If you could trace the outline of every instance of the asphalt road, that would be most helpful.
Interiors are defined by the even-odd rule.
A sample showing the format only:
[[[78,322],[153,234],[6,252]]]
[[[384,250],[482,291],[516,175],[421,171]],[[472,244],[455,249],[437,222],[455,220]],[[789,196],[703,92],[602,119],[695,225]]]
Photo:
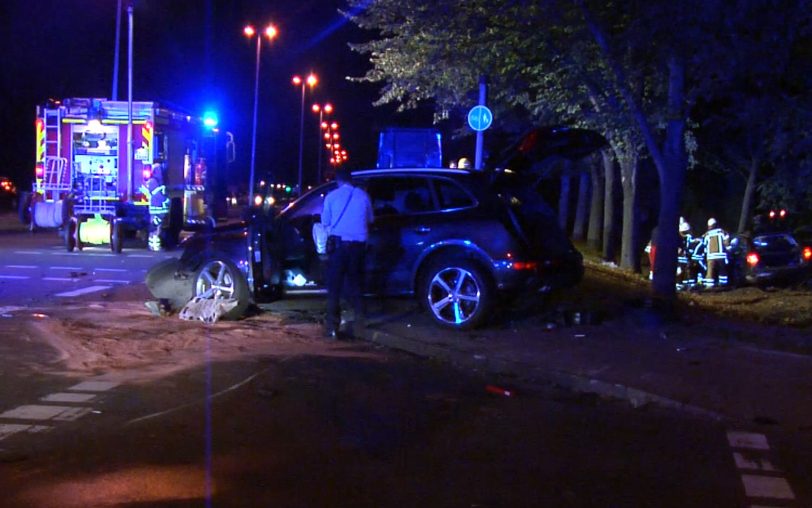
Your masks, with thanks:
[[[116,287],[142,283],[148,268],[158,261],[174,254],[151,251],[135,245],[126,248],[122,254],[113,254],[106,245],[87,247],[82,251],[67,252],[59,235],[53,231],[39,231],[32,233],[22,231],[0,232],[0,306],[34,305],[54,299],[67,299],[90,295],[95,296]]]
[[[247,352],[240,360],[209,362],[204,351],[196,367],[156,377],[123,370],[77,374],[59,371],[60,357],[52,348],[27,335],[25,317],[0,320],[0,507],[89,507],[272,506],[627,507],[672,507],[811,506],[812,444],[806,434],[738,434],[728,424],[649,406],[642,408],[542,385],[517,385],[514,379],[490,377],[361,342],[328,344],[316,336],[301,338],[304,350],[294,355]],[[14,232],[0,239],[0,275],[23,277],[0,279],[0,302],[5,306],[55,305],[104,299],[106,293],[139,286],[145,269],[163,255],[135,249],[116,256],[100,248],[72,254],[61,252],[58,236]],[[736,465],[747,460],[777,480],[756,485]],[[111,287],[71,296],[59,295],[96,286]],[[200,327],[212,343],[219,340],[216,329]],[[793,500],[786,497],[785,485],[791,486]],[[104,315],[92,326],[104,328]],[[733,447],[749,440],[753,447]]]

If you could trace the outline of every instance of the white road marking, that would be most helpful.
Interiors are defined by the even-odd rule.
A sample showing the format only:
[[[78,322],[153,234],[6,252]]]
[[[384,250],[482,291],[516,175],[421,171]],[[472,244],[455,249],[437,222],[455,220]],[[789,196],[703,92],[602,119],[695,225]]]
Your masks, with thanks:
[[[64,277],[43,277],[42,280],[48,281],[69,282],[74,281],[78,281],[78,278]]]
[[[0,441],[10,436],[20,432],[25,432],[34,433],[43,432],[51,429],[50,426],[24,424],[0,424]]]
[[[111,279],[95,279],[94,282],[105,283],[128,284],[132,281],[129,280]]]
[[[88,381],[84,381],[78,384],[68,388],[68,390],[76,391],[95,392],[103,392],[108,391],[120,385],[119,383],[107,381],[90,380]]]
[[[95,292],[106,290],[111,288],[111,286],[94,286],[96,285],[84,288],[66,292],[58,293],[54,296],[61,297],[72,297],[90,293]]]
[[[76,408],[67,406],[39,405],[23,405],[0,414],[0,418],[30,420],[42,420],[61,419],[60,416],[64,415],[71,419],[72,414]]]
[[[34,269],[38,267],[34,265],[33,265],[5,265],[6,268],[26,269]]]
[[[94,271],[101,272],[127,272],[130,270],[119,268],[95,268]]]
[[[742,475],[742,479],[744,486],[746,495],[750,497],[776,499],[783,499],[794,500],[795,496],[787,481],[783,478],[751,475]]]
[[[750,460],[740,453],[734,452],[733,454],[736,465],[738,469],[755,470],[770,472],[781,472],[773,466],[769,460],[761,458]]]
[[[34,255],[41,255],[44,253],[40,251],[14,251],[15,254]]]
[[[0,279],[15,280],[23,280],[28,279],[31,277],[27,276],[5,275],[0,275]]]
[[[48,268],[54,270],[79,270],[83,269],[81,267],[63,266],[52,266]]]
[[[729,444],[733,448],[740,448],[760,450],[770,450],[765,434],[751,433],[739,431],[728,431],[727,435]]]
[[[97,397],[95,394],[85,393],[67,393],[61,392],[59,393],[50,394],[40,398],[40,401],[44,402],[71,403],[81,403],[88,402]]]
[[[151,258],[155,257],[153,255],[137,254],[127,254],[127,257],[138,258]]]

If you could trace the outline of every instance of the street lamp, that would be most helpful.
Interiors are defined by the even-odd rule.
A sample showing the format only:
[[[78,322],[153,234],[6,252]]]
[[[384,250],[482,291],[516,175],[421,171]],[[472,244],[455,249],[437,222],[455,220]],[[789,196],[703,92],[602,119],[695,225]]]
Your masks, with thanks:
[[[243,32],[249,39],[257,35],[255,74],[255,82],[253,114],[252,140],[249,185],[249,203],[253,200],[254,190],[255,168],[257,123],[258,107],[259,73],[260,65],[261,43],[262,36],[258,34],[253,26],[249,25],[244,27]],[[277,30],[274,26],[269,24],[264,31],[264,35],[271,41],[277,34]]]
[[[304,81],[300,76],[294,76],[292,79],[292,83],[297,86],[301,85],[301,100],[300,123],[299,157],[298,164],[298,184],[299,194],[301,194],[303,179],[303,148],[304,126],[304,113],[305,99],[306,85],[312,89],[316,84],[318,80],[314,73],[310,73]]]
[[[312,111],[319,114],[319,125],[318,134],[321,135],[321,130],[325,129],[328,125],[324,121],[324,114],[331,114],[333,110],[333,106],[331,104],[327,103],[323,105],[317,104],[312,105]],[[320,142],[317,136],[317,177],[316,184],[321,183],[321,177],[322,171],[321,167],[322,163],[322,151],[320,146]]]

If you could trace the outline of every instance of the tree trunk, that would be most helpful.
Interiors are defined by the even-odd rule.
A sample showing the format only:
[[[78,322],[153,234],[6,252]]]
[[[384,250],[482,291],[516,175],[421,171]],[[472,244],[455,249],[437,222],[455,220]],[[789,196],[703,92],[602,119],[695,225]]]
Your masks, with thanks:
[[[653,288],[655,295],[662,298],[673,299],[676,293],[676,284],[677,252],[679,244],[678,222],[687,163],[684,144],[685,115],[684,110],[684,85],[685,73],[684,62],[674,55],[668,61],[669,77],[668,104],[668,120],[666,127],[662,166],[658,165],[661,183],[660,193],[661,199],[658,226],[658,246],[655,261]]]
[[[578,197],[575,218],[572,236],[573,240],[582,242],[585,238],[586,222],[590,189],[589,184],[590,184],[589,175],[582,167],[578,173],[579,177],[579,184]]]
[[[563,231],[567,231],[568,227],[570,195],[571,179],[570,170],[571,162],[567,161],[562,164],[560,183],[559,210],[559,225]]]
[[[751,211],[757,173],[759,162],[755,160],[751,160],[747,182],[744,195],[742,201],[740,216],[737,231],[738,233],[742,233],[746,230],[748,222],[752,212]]]
[[[640,272],[640,258],[638,236],[637,195],[636,189],[637,177],[638,155],[631,141],[627,139],[625,148],[620,160],[621,181],[623,192],[623,212],[621,254],[620,267],[636,272]]]
[[[603,223],[604,193],[604,179],[599,160],[593,157],[590,165],[591,183],[592,192],[591,197],[589,224],[587,236],[587,244],[590,249],[597,252],[601,250],[602,227]]]
[[[615,164],[610,150],[604,149],[601,154],[604,168],[604,209],[602,257],[607,261],[613,261],[615,256],[615,244],[614,240],[616,232],[617,220],[615,210],[614,190],[615,184]]]

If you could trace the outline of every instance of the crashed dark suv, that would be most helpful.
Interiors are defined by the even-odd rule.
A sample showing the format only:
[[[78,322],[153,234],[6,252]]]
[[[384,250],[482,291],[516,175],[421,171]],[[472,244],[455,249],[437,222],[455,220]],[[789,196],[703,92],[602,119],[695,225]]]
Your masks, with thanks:
[[[499,298],[525,290],[547,290],[576,284],[583,275],[582,257],[558,226],[553,213],[537,195],[529,196],[525,185],[503,174],[447,169],[368,169],[352,173],[355,185],[365,188],[371,199],[375,217],[368,241],[364,287],[367,294],[389,296],[414,294],[438,324],[464,330],[484,323]],[[312,237],[312,224],[318,221],[325,195],[336,186],[329,182],[300,197],[275,216],[257,215],[247,222],[196,234],[185,242],[182,256],[155,266],[147,275],[147,285],[156,298],[167,298],[178,307],[194,296],[235,298],[239,303],[227,317],[240,316],[250,302],[325,291],[324,260],[317,254]]]

